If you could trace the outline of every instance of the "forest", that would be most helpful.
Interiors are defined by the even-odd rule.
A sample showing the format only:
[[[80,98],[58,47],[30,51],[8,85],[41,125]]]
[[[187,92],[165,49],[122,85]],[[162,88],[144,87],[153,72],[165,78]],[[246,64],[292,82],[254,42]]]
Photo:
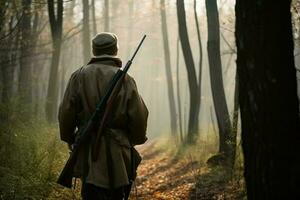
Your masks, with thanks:
[[[58,116],[60,104],[63,100],[71,75],[82,66],[86,66],[94,56],[92,50],[92,40],[99,33],[108,32],[116,34],[118,43],[118,56],[124,66],[131,57],[143,35],[147,36],[128,72],[135,80],[138,91],[149,111],[147,126],[147,142],[135,147],[142,157],[129,199],[150,200],[251,200],[300,199],[299,183],[300,177],[300,117],[299,113],[300,81],[300,0],[284,0],[280,1],[262,0],[245,1],[241,0],[0,0],[0,200],[18,200],[29,199],[62,200],[81,199],[81,181],[75,178],[72,189],[65,188],[57,184],[57,180],[70,154],[68,146],[60,137]]]

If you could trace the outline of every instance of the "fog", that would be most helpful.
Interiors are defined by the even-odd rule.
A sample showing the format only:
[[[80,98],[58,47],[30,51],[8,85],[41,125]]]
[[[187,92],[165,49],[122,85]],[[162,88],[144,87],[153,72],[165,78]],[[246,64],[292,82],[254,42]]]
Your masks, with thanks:
[[[129,1],[125,3],[114,3],[114,1],[110,4],[109,31],[117,34],[119,43],[119,56],[123,61],[123,65],[127,62],[137,45],[142,36],[146,33],[147,37],[129,72],[130,75],[133,76],[137,83],[139,91],[144,100],[150,112],[148,124],[148,133],[151,138],[163,134],[170,134],[170,114],[168,102],[166,74],[165,69],[163,44],[161,27],[160,2],[156,1],[140,0],[142,1]],[[224,85],[229,109],[231,112],[233,108],[233,97],[235,81],[235,53],[231,51],[235,50],[234,35],[234,6],[233,1],[220,1],[219,6],[220,20],[222,37],[221,38],[221,52],[222,56]],[[189,101],[189,96],[187,74],[180,44],[179,47],[179,78],[177,81],[176,70],[178,31],[176,5],[176,1],[166,1],[166,11],[168,26],[171,60],[172,79],[174,85],[175,97],[177,97],[177,82],[179,82],[182,101],[183,124],[186,131],[187,127]],[[207,22],[204,1],[197,1],[197,10],[200,27],[203,52],[203,66],[201,103],[199,123],[200,132],[207,133],[211,131],[212,121],[215,117],[211,94],[206,47],[207,35]],[[62,45],[64,49],[60,69],[65,68],[67,71],[64,81],[67,81],[71,73],[83,65],[81,42],[81,35],[79,33]],[[196,29],[193,6],[193,1],[186,1],[186,7],[187,23],[190,41],[192,48],[196,70],[199,70],[199,48],[197,40]],[[76,2],[74,9],[73,7],[74,17],[70,20],[63,22],[71,29],[78,24],[80,25],[82,21],[82,6],[80,2]],[[103,4],[101,1],[96,1],[96,16],[97,32],[104,31]],[[72,6],[71,3],[65,3],[65,7]],[[82,26],[80,26],[71,32],[74,32]],[[69,30],[64,28],[66,33]]]
[[[133,177],[126,172],[130,168],[135,168],[134,155],[129,158],[129,150],[135,148],[136,159],[140,160],[138,151],[143,159],[137,171],[136,187],[141,191],[134,194],[142,199],[240,199],[277,196],[297,194],[294,169],[298,169],[300,162],[296,159],[299,145],[299,114],[295,79],[298,78],[298,98],[300,94],[300,0],[274,2],[268,1],[216,0],[24,0],[0,0],[0,199],[80,199],[80,187],[74,190],[66,190],[56,184],[60,173],[69,157],[77,159],[77,153],[88,148],[94,150],[98,146],[91,142],[95,131],[81,131],[83,126],[78,120],[77,105],[70,109],[71,123],[58,121],[58,111],[72,73],[88,63],[92,56],[91,42],[94,36],[102,32],[112,32],[118,36],[118,54],[124,66],[131,57],[142,37],[147,36],[128,73],[135,79],[139,92],[149,111],[147,132],[148,142],[144,136],[144,130],[138,131],[142,136],[136,148],[132,135],[134,131],[127,127],[123,130],[116,126],[116,137],[106,137],[110,131],[98,131],[96,143],[102,142],[101,137],[105,135],[105,148],[98,149],[106,159],[108,171],[98,173],[102,176],[107,173],[108,182],[114,182],[109,169],[120,169],[126,188]],[[123,157],[108,159],[111,150],[118,152]],[[66,132],[71,137],[63,138],[62,124],[70,127]],[[78,159],[67,171],[73,174]],[[94,159],[86,165],[94,166]],[[255,187],[266,183],[269,187]],[[68,183],[72,182],[72,177],[68,176]],[[114,138],[115,144],[110,142],[110,138]],[[85,171],[80,178],[85,179]]]

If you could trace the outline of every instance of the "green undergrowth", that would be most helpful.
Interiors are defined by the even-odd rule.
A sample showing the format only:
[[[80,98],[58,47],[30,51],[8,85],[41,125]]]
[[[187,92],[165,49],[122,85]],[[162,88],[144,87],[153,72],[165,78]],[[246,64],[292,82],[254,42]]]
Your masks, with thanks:
[[[60,141],[58,133],[57,124],[49,124],[43,118],[32,115],[24,105],[15,103],[11,103],[7,105],[0,105],[0,200],[38,199],[41,200],[45,199],[49,200],[60,199],[80,199],[80,187],[77,187],[76,191],[62,188],[55,183],[58,176],[68,157],[68,151],[66,145]],[[217,152],[217,139],[214,134],[202,134],[194,145],[189,145],[175,141],[167,137],[161,137],[150,141],[153,145],[153,149],[166,153],[174,162],[184,160],[188,167],[185,170],[194,170],[195,190],[190,193],[199,195],[208,193],[214,189],[219,188],[218,192],[238,194],[243,192],[243,180],[242,175],[243,171],[241,149],[238,146],[236,165],[232,174],[225,173],[221,167],[211,168],[206,165],[206,160]],[[219,186],[225,187],[222,191]],[[199,167],[196,170],[195,166]]]
[[[49,124],[42,119],[28,114],[28,112],[21,106],[15,105],[1,105],[0,109],[1,113],[0,128],[0,199],[6,200],[15,199],[44,199],[48,195],[55,183],[58,172],[58,168],[61,167],[63,158],[66,157],[66,147],[59,140],[57,126],[56,124]],[[15,108],[12,112],[11,108]]]

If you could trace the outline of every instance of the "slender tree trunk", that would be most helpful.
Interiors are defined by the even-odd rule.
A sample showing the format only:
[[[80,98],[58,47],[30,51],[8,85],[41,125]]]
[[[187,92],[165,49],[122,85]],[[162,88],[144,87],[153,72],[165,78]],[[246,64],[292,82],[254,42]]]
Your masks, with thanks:
[[[1,57],[1,61],[5,61],[5,64],[2,64],[1,67],[1,72],[2,78],[1,76],[2,85],[1,87],[2,91],[1,102],[6,103],[4,104],[8,103],[12,95],[13,81],[14,76],[13,75],[14,70],[15,66],[15,62],[12,60],[11,59],[11,53],[8,49],[8,52],[1,53],[3,54]],[[14,47],[10,45],[8,45],[12,48]]]
[[[194,14],[196,26],[198,42],[199,46],[199,65],[198,80],[199,94],[198,92],[199,98],[199,111],[200,113],[201,105],[201,83],[202,79],[203,59],[203,53],[201,37],[200,28],[198,18],[197,9],[197,5],[196,0],[194,0]]]
[[[19,81],[19,94],[21,98],[22,103],[26,105],[26,109],[28,107],[30,111],[29,105],[31,104],[32,100],[32,70],[30,54],[31,52],[30,46],[32,46],[31,41],[32,43],[32,33],[31,35],[32,28],[31,23],[32,17],[31,0],[23,0],[22,3],[23,12],[23,16],[21,22],[21,48],[20,68]]]
[[[219,132],[219,153],[224,154],[227,159],[231,156],[231,144],[230,146],[231,138],[231,125],[229,113],[226,101],[225,93],[223,84],[222,69],[221,57],[220,52],[220,40],[219,23],[219,19],[217,5],[217,0],[205,0],[208,25],[208,38],[207,47],[209,63],[209,67],[211,84],[212,93],[215,110]]]
[[[161,5],[161,9],[160,7],[161,13],[161,21],[163,40],[165,59],[165,65],[167,81],[168,91],[169,105],[170,113],[171,133],[174,136],[178,135],[177,134],[177,125],[176,120],[177,122],[176,112],[175,101],[173,84],[171,66],[170,52],[168,36],[166,13],[165,8],[166,10],[165,4],[165,0],[160,0]]]
[[[112,9],[108,10],[110,11],[110,16],[111,14],[109,22],[110,24],[110,32],[115,32],[116,30],[116,23],[118,16],[118,11],[120,7],[120,5],[121,5],[119,0],[110,0],[110,5],[109,5]],[[126,3],[126,0],[122,0],[125,1]]]
[[[62,100],[64,95],[66,84],[65,80],[66,72],[67,71],[65,67],[62,67],[60,73],[60,99]],[[65,58],[69,57],[67,56],[72,54],[70,54],[67,55],[62,58],[62,65],[64,66],[68,65],[68,61]],[[69,53],[71,53],[66,50],[64,50],[68,52],[65,54]]]
[[[109,11],[109,0],[104,0],[104,31],[106,32],[110,31],[110,27],[109,20],[110,22]]]
[[[182,143],[184,139],[183,134],[183,127],[182,120],[181,103],[180,86],[179,65],[179,48],[180,42],[178,37],[177,41],[176,50],[176,72],[177,94],[178,110],[178,119],[180,134],[180,140]]]
[[[82,41],[83,49],[84,63],[87,63],[89,60],[91,56],[91,47],[90,42],[91,44],[90,37],[90,32],[89,15],[89,10],[90,12],[89,5],[89,0],[82,0],[83,8],[83,34]]]
[[[236,5],[236,32],[237,54],[237,70],[239,78],[240,106],[242,130],[242,144],[244,155],[245,176],[248,200],[267,199],[265,200],[278,199],[300,199],[299,185],[300,173],[300,139],[299,104],[297,95],[296,72],[294,62],[292,29],[290,7],[291,0],[280,1],[260,0],[249,1],[237,0]]]
[[[232,128],[230,137],[230,141],[229,145],[231,145],[230,150],[231,151],[229,154],[229,160],[230,168],[233,169],[235,162],[236,153],[237,139],[238,124],[239,108],[239,85],[238,74],[236,74],[235,83],[234,102],[233,115],[232,124]]]
[[[5,11],[6,11],[5,7],[6,1],[1,1],[0,4],[0,37],[3,33],[3,26],[5,19]],[[0,65],[0,84],[1,82],[0,87],[0,103],[3,103],[3,99],[4,89],[5,91],[4,86],[4,73],[5,75],[4,70],[5,72],[4,67],[3,65]],[[1,52],[0,57],[3,62],[3,59],[4,57]]]
[[[134,10],[133,7],[134,9],[133,5],[134,7],[133,1],[135,0],[128,0],[128,13],[129,11],[128,17],[128,21],[127,38],[128,38],[127,41],[127,57],[129,57],[131,53],[132,46],[131,45],[132,40],[133,26],[133,14]]]
[[[4,33],[3,32],[4,26],[3,27],[5,20],[5,14],[7,10],[8,4],[8,0],[1,0],[0,3],[0,26],[1,24],[0,29],[0,34]]]
[[[193,58],[190,44],[188,34],[186,22],[186,16],[185,11],[184,0],[177,0],[177,13],[179,29],[179,35],[181,43],[184,58],[186,66],[188,77],[189,88],[190,96],[190,105],[189,114],[188,129],[188,133],[186,142],[189,143],[195,143],[198,132],[198,126],[199,104],[199,94],[198,96],[199,91],[196,74],[194,61]]]
[[[97,25],[96,17],[96,13],[95,9],[96,11],[95,0],[92,0],[92,12],[93,26],[93,35],[95,36],[97,33]]]
[[[37,69],[42,67],[35,67],[38,66],[42,66],[39,57],[38,58],[38,62],[37,59],[36,61],[37,57],[31,57],[30,59],[30,63],[32,70],[32,78],[31,76],[32,84],[32,100],[31,105],[32,109],[32,113],[36,116],[39,114],[38,111],[38,106],[34,106],[37,105],[38,105],[39,93],[39,86],[38,88],[39,82],[39,75],[37,72],[41,70]],[[31,32],[32,38],[36,38],[31,42],[32,47],[31,49],[31,53],[36,54],[37,52],[37,45],[39,33],[38,32],[38,28],[40,20],[40,15],[38,9],[40,9],[39,7],[35,6],[34,11],[34,15],[32,28]]]
[[[5,47],[6,51],[1,51],[1,61],[3,62],[0,67],[1,69],[1,79],[2,83],[1,87],[2,91],[1,98],[1,102],[7,104],[10,100],[13,94],[13,88],[14,72],[18,61],[15,59],[16,55],[19,51],[13,50],[19,48],[20,38],[20,31],[18,31],[15,37],[9,37],[1,41],[2,43],[2,47]],[[9,24],[8,31],[9,32],[11,32],[13,28],[13,24],[14,24],[16,20],[15,17],[11,17]],[[8,34],[2,28],[3,34]]]
[[[43,55],[39,58],[40,60],[39,65],[44,67],[40,68],[36,68],[36,73],[38,77],[37,91],[36,93],[37,98],[35,106],[35,111],[36,116],[40,116],[45,117],[45,105],[47,93],[46,88],[47,90],[48,83],[44,81],[47,76],[46,74],[49,71],[46,67],[50,60],[47,55]],[[46,73],[44,72],[46,71]]]
[[[50,74],[49,78],[47,95],[46,110],[46,116],[48,121],[52,122],[56,120],[57,113],[58,99],[58,71],[60,56],[62,36],[62,32],[63,12],[63,0],[57,0],[57,16],[55,16],[55,11],[54,0],[48,0],[48,10],[50,25],[53,44],[52,46],[53,48],[52,58],[51,63]]]
[[[76,51],[76,48],[73,48],[78,44],[74,44],[74,41],[70,40],[69,40],[65,42],[63,48],[62,46],[61,54],[62,58],[61,59],[61,65],[59,68],[59,79],[60,83],[59,90],[59,103],[62,99],[65,91],[66,81],[66,76],[67,72],[70,68],[68,67],[66,67],[70,65],[70,58],[68,57],[73,56],[74,58],[74,51]],[[73,21],[74,17],[74,12],[73,12],[75,5],[75,1],[72,1],[72,2],[69,6],[65,12],[66,13],[64,17],[66,21]],[[83,40],[84,34],[82,38],[82,42],[83,52],[84,50],[84,45],[86,41]],[[87,6],[86,4],[84,9],[83,7],[83,13],[86,12]],[[75,26],[74,22],[70,25]],[[87,17],[88,16],[83,15],[83,17]],[[85,22],[82,23],[86,23],[86,20]],[[83,33],[85,33],[84,30]],[[77,62],[75,61],[74,61],[75,63]],[[87,2],[82,2],[85,3]]]

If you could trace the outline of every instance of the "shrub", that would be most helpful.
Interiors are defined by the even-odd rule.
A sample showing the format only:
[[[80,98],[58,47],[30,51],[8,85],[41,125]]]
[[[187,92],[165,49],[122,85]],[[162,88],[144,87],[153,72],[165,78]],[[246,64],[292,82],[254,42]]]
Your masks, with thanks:
[[[56,124],[49,124],[42,119],[30,116],[26,110],[16,103],[11,103],[8,105],[1,105],[0,108],[0,188],[0,199],[45,199],[53,186],[57,176],[58,168],[61,168],[62,164],[62,159],[65,158],[67,152],[65,146],[58,140],[58,132]]]

